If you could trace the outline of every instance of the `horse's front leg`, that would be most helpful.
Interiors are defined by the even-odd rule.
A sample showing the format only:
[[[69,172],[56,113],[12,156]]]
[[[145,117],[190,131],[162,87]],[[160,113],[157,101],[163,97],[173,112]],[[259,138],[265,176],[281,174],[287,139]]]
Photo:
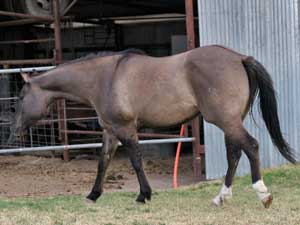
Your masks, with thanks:
[[[98,164],[98,169],[96,178],[95,183],[90,194],[86,197],[89,202],[95,202],[99,198],[103,191],[103,186],[104,182],[105,174],[110,162],[113,157],[118,145],[119,141],[111,132],[104,130],[103,135],[103,145],[101,150],[100,157]]]
[[[127,151],[129,155],[131,163],[137,175],[138,180],[140,187],[140,193],[137,198],[136,201],[138,202],[145,203],[145,199],[150,200],[151,200],[151,195],[152,191],[144,171],[142,160],[142,156],[141,151],[138,146],[138,141],[137,132],[135,128],[131,128],[135,126],[126,126],[128,127],[124,127],[117,129],[117,135],[119,139],[120,140]]]
[[[137,198],[136,201],[138,202],[145,203],[145,199],[150,200],[151,200],[151,188],[148,181],[146,176],[144,170],[142,163],[142,159],[141,150],[139,149],[137,140],[126,140],[123,144],[126,148],[128,152],[130,159],[132,165],[135,171],[136,172],[140,187],[140,193]]]
[[[225,136],[225,140],[227,155],[228,167],[227,172],[225,178],[225,182],[222,187],[219,193],[213,200],[213,204],[217,206],[221,206],[224,202],[227,199],[232,197],[232,185],[234,176],[241,156],[241,148],[233,142],[232,143],[231,139]]]

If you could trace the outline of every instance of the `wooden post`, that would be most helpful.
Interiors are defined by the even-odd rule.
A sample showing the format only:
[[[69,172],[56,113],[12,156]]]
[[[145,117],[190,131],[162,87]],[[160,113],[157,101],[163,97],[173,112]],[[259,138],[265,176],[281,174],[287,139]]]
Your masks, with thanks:
[[[200,134],[199,120],[199,116],[191,122],[192,126],[192,133],[194,138],[195,136],[195,140],[193,143],[193,168],[195,181],[199,181],[202,180],[201,156]],[[186,14],[186,26],[187,42],[187,46],[188,50],[190,50],[196,47],[195,40],[195,32],[194,17],[194,13],[193,0],[185,0]]]
[[[62,62],[62,54],[61,39],[60,18],[60,13],[59,0],[52,0],[54,23],[55,48],[54,54],[55,58],[55,63],[57,64],[61,64]],[[63,145],[67,145],[68,143],[68,135],[66,131],[67,130],[66,111],[66,105],[65,100],[59,100],[57,106],[58,116],[59,122],[59,137]],[[69,161],[70,160],[69,155],[69,150],[66,148],[63,153],[63,157],[65,161]]]

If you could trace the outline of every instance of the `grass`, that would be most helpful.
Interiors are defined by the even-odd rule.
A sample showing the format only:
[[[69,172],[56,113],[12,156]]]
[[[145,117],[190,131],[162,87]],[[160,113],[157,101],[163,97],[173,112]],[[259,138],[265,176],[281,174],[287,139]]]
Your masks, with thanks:
[[[83,200],[83,196],[62,196],[43,198],[32,198],[0,199],[0,224],[7,225],[17,224],[20,225],[36,224],[55,225],[87,225],[91,224],[104,225],[153,225],[202,224],[206,225],[215,224],[221,225],[244,224],[300,224],[300,166],[284,166],[277,169],[267,170],[264,171],[264,179],[266,184],[274,195],[274,202],[270,209],[266,210],[259,201],[251,187],[249,176],[236,179],[234,187],[234,195],[233,199],[221,208],[216,208],[211,205],[211,200],[218,192],[222,182],[218,181],[203,183],[196,186],[167,191],[154,192],[152,201],[144,205],[135,203],[136,193],[127,192],[109,193],[103,195],[95,205],[86,205]]]

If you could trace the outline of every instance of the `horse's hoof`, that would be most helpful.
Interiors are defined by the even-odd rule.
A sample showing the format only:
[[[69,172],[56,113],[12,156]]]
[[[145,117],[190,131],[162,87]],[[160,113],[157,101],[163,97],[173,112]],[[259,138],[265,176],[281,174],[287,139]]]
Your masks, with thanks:
[[[101,196],[102,192],[93,192],[93,191],[85,198],[90,200],[96,202],[97,199]]]
[[[144,197],[146,196],[142,193],[141,192],[137,198],[136,197],[136,202],[145,204],[146,203],[145,199],[148,197]]]
[[[217,207],[221,207],[222,206],[224,202],[223,201],[220,197],[221,196],[217,196],[212,200],[212,204]]]
[[[88,198],[85,198],[84,200],[86,204],[91,205],[96,203],[97,202]]]
[[[262,202],[265,208],[268,209],[272,203],[273,199],[272,195],[270,194],[262,200]]]
[[[150,190],[149,192],[145,192],[141,194],[149,201],[151,201],[151,193],[152,193]]]
[[[143,194],[139,194],[139,195],[136,200],[137,203],[140,203],[145,204],[146,203],[145,198]]]

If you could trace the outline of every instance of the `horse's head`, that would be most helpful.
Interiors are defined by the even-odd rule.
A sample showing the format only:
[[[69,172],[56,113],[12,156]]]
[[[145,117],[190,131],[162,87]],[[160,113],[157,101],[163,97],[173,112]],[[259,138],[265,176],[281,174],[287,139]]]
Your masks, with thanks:
[[[20,93],[19,98],[17,102],[15,110],[15,114],[12,119],[11,132],[10,137],[7,143],[10,143],[14,141],[16,137],[20,136],[21,132],[29,126],[33,125],[37,121],[42,118],[47,114],[47,92],[42,90],[38,85],[33,82],[29,74],[22,73],[22,76],[25,82],[25,84],[22,89]]]

